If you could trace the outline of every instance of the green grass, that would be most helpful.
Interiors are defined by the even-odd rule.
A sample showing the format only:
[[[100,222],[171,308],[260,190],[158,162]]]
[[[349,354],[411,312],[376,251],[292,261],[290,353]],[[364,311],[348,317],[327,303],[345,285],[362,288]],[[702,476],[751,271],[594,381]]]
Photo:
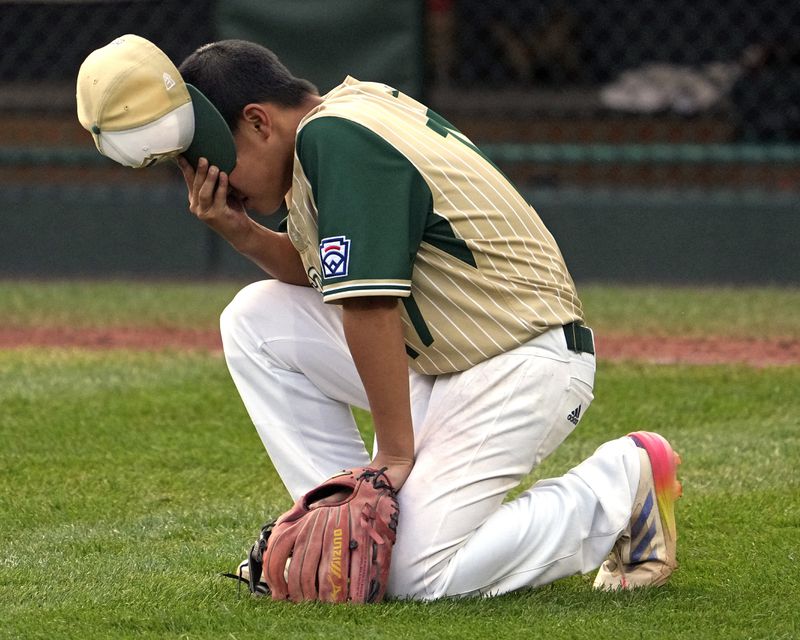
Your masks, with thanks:
[[[220,354],[171,351],[149,353],[22,349],[0,352],[0,638],[474,638],[498,640],[524,638],[797,638],[800,634],[800,473],[800,421],[795,397],[800,386],[800,367],[755,369],[731,366],[690,367],[604,363],[598,372],[595,402],[576,432],[527,481],[563,473],[604,441],[638,428],[657,429],[669,437],[684,459],[680,474],[686,491],[678,506],[680,568],[666,588],[635,593],[601,594],[591,591],[591,576],[576,576],[543,588],[492,598],[421,603],[393,602],[367,607],[285,604],[253,599],[218,574],[232,569],[249,547],[263,521],[285,509],[290,503],[239,400]],[[211,328],[236,285],[153,285],[129,283],[78,285],[67,295],[55,284],[0,286],[0,320],[51,322],[55,317],[100,323],[108,310],[114,323],[181,323],[188,310]],[[662,305],[655,290],[589,287],[584,295],[598,322],[613,325],[625,308],[640,309],[639,322],[656,327],[666,307],[686,306],[666,323],[674,330],[700,301],[727,313],[745,335],[764,336],[764,326],[732,318],[741,313],[757,323],[761,311],[731,301],[736,291],[668,290]],[[797,292],[768,289],[763,295],[794,308]],[[799,316],[795,311],[780,335],[793,334]],[[359,412],[362,431],[369,440],[369,418]],[[75,311],[76,303],[89,308],[85,317]]]
[[[765,288],[747,287],[739,288],[615,286],[578,283],[589,324],[598,332],[703,336],[721,335],[743,337],[800,338],[800,289],[772,287]],[[7,325],[133,326],[154,325],[185,328],[216,328],[220,312],[243,284],[235,282],[188,283],[161,283],[126,281],[95,282],[75,281],[54,282],[0,281],[0,320]]]
[[[599,333],[626,333],[702,337],[711,336],[800,339],[800,288],[759,287],[726,288],[694,287],[616,286],[588,285],[579,287],[579,294],[584,304],[588,322]]]
[[[595,404],[575,434],[536,472],[536,478],[562,473],[605,440],[641,426],[667,433],[682,454],[685,495],[678,505],[681,568],[667,588],[645,593],[614,595],[592,593],[588,577],[573,577],[548,587],[487,600],[450,601],[425,604],[399,602],[364,608],[313,605],[293,606],[253,600],[216,574],[233,568],[255,536],[262,521],[288,507],[288,500],[242,407],[219,355],[168,353],[21,351],[0,354],[0,387],[2,463],[0,470],[0,520],[4,534],[0,559],[0,637],[176,637],[199,638],[245,637],[502,638],[535,637],[558,638],[648,637],[791,638],[798,633],[800,526],[800,431],[789,401],[800,384],[800,368],[758,370],[726,367],[691,368],[621,365],[602,367]]]
[[[162,326],[186,328],[217,328],[220,313],[243,284],[230,282],[188,283],[131,281],[0,281],[0,319],[7,325],[24,326],[28,325],[45,326],[69,325],[78,327],[99,326]]]

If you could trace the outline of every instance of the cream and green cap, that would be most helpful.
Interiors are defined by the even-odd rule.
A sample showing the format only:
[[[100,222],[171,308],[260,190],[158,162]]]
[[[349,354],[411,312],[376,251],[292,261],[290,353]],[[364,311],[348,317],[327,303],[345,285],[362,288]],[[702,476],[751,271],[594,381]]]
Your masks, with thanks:
[[[80,67],[77,83],[77,108],[80,124],[90,132],[100,153],[123,165],[138,168],[149,166],[166,159],[182,155],[195,167],[200,156],[229,174],[236,164],[236,151],[231,131],[213,104],[196,88],[184,82],[176,67],[155,44],[139,36],[128,34],[91,53]]]

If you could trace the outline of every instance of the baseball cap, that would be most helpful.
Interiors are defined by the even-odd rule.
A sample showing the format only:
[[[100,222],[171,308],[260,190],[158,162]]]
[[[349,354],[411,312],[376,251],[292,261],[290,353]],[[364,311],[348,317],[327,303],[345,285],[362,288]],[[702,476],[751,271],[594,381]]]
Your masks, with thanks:
[[[175,65],[155,44],[137,35],[127,34],[92,52],[81,65],[77,81],[77,110],[80,124],[90,132],[100,153],[125,166],[142,168],[182,154],[195,168],[201,156],[227,173],[232,171],[236,163],[236,150],[231,132],[224,119],[211,102],[195,86],[185,83]]]

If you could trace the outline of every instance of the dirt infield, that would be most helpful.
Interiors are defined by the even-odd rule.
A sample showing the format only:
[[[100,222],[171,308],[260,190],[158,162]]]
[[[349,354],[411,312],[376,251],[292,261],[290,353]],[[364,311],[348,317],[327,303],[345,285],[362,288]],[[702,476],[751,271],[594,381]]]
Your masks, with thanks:
[[[69,327],[0,327],[0,349],[31,347],[55,347],[95,349],[128,349],[139,350],[184,349],[215,351],[222,349],[219,331],[194,330],[158,327],[73,328]]]
[[[614,361],[636,361],[663,364],[745,364],[757,367],[772,366],[800,365],[800,340],[779,340],[734,339],[717,337],[699,338],[667,337],[656,338],[648,337],[644,338],[616,335],[608,335],[598,339],[599,358]]]
[[[737,363],[758,367],[799,365],[800,361],[800,340],[790,339],[757,340],[714,337],[704,338],[690,338],[676,337],[646,338],[612,334],[597,337],[599,359],[610,361],[629,361],[665,364],[716,364]],[[121,327],[102,329],[58,327],[0,327],[0,350],[28,347],[63,347],[67,348],[157,350],[162,349],[218,351],[222,349],[218,331],[149,327]]]

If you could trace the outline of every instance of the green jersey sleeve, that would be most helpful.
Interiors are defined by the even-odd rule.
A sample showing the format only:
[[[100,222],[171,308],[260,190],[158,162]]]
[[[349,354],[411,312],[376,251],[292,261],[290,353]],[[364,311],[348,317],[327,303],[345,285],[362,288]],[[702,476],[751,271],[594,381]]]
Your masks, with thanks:
[[[299,131],[297,142],[297,153],[304,172],[310,183],[318,214],[319,250],[322,267],[322,291],[324,301],[331,302],[351,297],[383,295],[403,297],[410,295],[413,264],[428,217],[432,211],[432,196],[428,185],[411,162],[386,140],[363,125],[340,117],[324,116],[312,120]]]

